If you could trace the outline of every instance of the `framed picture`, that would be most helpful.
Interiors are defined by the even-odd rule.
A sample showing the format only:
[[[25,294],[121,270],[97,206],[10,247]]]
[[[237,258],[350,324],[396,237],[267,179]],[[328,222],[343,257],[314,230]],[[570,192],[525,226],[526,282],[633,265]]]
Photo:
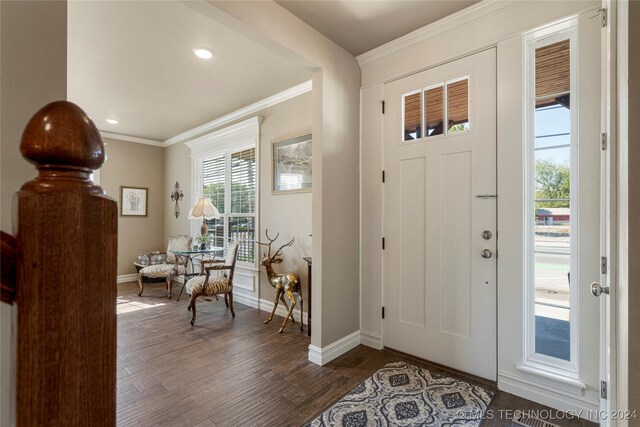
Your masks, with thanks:
[[[120,186],[120,216],[147,216],[148,188]]]
[[[312,135],[310,130],[303,132],[278,138],[272,141],[272,163],[273,193],[307,192],[312,190]]]

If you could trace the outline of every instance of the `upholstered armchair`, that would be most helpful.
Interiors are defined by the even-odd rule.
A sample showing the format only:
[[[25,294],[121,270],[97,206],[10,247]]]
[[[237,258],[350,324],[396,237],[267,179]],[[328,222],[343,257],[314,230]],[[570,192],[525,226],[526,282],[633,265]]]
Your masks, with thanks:
[[[176,257],[175,251],[191,251],[192,237],[184,235],[177,235],[169,238],[166,252],[159,251],[148,254],[149,260],[148,264],[152,264],[141,269],[138,273],[139,296],[142,295],[144,288],[144,278],[164,278],[169,299],[172,295],[172,282],[175,277],[186,274],[187,264],[186,258],[182,257]],[[164,262],[158,263],[152,263],[152,257],[161,257],[165,256]]]
[[[230,310],[232,317],[236,317],[233,306],[233,281],[234,273],[239,246],[239,242],[231,242],[227,250],[227,256],[225,260],[202,260],[203,272],[201,275],[192,278],[186,283],[185,288],[188,295],[190,295],[190,300],[188,308],[192,313],[190,322],[193,327],[196,316],[196,301],[199,296],[216,296],[224,293],[225,303]],[[211,274],[215,272],[225,272],[221,275]]]

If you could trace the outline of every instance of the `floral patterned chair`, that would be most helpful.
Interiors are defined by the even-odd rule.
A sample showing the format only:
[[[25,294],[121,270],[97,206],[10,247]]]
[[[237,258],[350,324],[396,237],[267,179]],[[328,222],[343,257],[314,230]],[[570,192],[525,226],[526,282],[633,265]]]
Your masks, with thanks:
[[[141,269],[138,273],[138,284],[140,289],[138,295],[141,296],[144,289],[144,278],[165,278],[168,298],[171,298],[172,283],[175,277],[186,273],[187,264],[185,260],[175,256],[174,251],[191,251],[192,237],[184,235],[177,235],[169,238],[166,252],[157,251],[147,254],[149,265]],[[164,260],[161,259],[164,255]]]
[[[217,295],[224,293],[225,303],[230,310],[232,317],[236,317],[233,306],[233,279],[239,244],[238,242],[231,242],[228,247],[227,252],[227,256],[225,260],[202,260],[203,273],[196,277],[191,278],[185,285],[186,293],[191,296],[188,308],[192,313],[190,322],[193,327],[196,317],[196,301],[199,296],[215,296],[217,300]],[[228,271],[221,275],[212,275],[211,273],[215,271],[224,271]]]

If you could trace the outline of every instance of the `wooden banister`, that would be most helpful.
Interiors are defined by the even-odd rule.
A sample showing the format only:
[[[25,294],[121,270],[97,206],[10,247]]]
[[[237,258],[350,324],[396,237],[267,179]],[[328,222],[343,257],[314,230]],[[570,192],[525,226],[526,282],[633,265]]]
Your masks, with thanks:
[[[90,174],[102,165],[105,158],[104,145],[94,124],[80,108],[66,101],[57,101],[44,107],[31,118],[23,134],[20,149],[24,157],[38,168],[39,177],[23,185],[17,196],[16,272],[17,338],[17,359],[16,422],[18,426],[60,425],[70,426],[115,426],[116,358],[116,282],[117,214],[116,202],[105,195],[102,189],[90,180]]]
[[[3,232],[0,232],[1,237],[0,256],[0,268],[1,272],[0,279],[0,300],[5,303],[12,305],[15,297],[15,290],[16,282],[15,278],[16,268],[16,256],[15,249],[16,243],[14,237]]]

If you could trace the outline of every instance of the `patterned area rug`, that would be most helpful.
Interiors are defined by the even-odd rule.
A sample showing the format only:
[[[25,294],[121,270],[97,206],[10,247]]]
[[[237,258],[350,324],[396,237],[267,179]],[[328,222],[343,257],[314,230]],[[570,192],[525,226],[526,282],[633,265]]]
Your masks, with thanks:
[[[312,427],[323,426],[362,427],[379,426],[479,426],[494,396],[493,392],[450,377],[402,362],[391,362],[378,371],[318,417],[306,425]]]

